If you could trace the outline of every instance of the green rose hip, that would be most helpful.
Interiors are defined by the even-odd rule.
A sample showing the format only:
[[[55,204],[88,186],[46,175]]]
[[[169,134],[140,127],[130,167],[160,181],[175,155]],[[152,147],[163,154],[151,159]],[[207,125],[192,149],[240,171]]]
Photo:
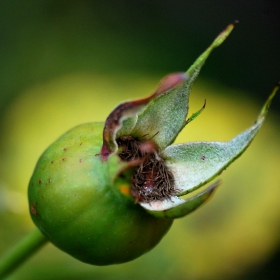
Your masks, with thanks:
[[[185,216],[207,201],[220,182],[216,182],[196,195],[187,198],[183,196],[199,188],[212,180],[245,151],[263,124],[269,105],[279,86],[276,86],[266,102],[254,124],[248,129],[228,142],[197,142],[172,145],[175,139],[182,129],[202,112],[206,105],[188,118],[188,101],[191,87],[209,54],[227,38],[235,25],[231,24],[218,36],[210,46],[195,62],[186,73],[174,73],[165,78],[154,93],[146,98],[122,103],[111,112],[104,123],[93,123],[81,125],[67,132],[49,147],[40,158],[30,181],[28,193],[30,214],[34,222],[41,232],[57,247],[84,262],[99,265],[105,265],[130,261],[140,256],[154,247],[169,230],[174,219]]]
[[[133,259],[141,255],[156,245],[172,225],[172,219],[159,219],[149,214],[140,206],[132,202],[112,188],[111,183],[108,179],[108,162],[101,162],[99,154],[102,143],[102,137],[103,123],[92,123],[79,126],[69,131],[49,147],[40,158],[29,185],[29,197],[31,213],[33,220],[40,230],[48,237],[51,242],[64,251],[85,262],[100,265],[125,262]]]

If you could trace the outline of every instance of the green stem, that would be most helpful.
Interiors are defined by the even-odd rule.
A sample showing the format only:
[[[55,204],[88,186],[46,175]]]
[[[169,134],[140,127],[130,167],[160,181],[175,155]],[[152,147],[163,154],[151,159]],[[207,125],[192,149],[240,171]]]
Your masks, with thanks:
[[[0,279],[2,279],[17,268],[19,266],[26,260],[34,253],[39,249],[48,241],[46,237],[37,229],[33,231],[32,231],[9,251],[8,250],[7,254],[0,258]]]

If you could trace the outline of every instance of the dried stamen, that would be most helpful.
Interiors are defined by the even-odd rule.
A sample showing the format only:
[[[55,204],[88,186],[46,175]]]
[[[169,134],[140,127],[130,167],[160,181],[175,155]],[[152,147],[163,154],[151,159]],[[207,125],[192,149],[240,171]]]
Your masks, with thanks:
[[[142,160],[139,166],[132,176],[131,194],[135,197],[137,201],[146,202],[161,200],[172,197],[176,192],[174,185],[174,179],[173,175],[166,166],[163,159],[158,154],[156,145],[151,141],[142,142],[138,139],[131,136],[124,136],[117,139],[117,143],[119,147],[119,156],[124,161],[129,161],[138,159]]]

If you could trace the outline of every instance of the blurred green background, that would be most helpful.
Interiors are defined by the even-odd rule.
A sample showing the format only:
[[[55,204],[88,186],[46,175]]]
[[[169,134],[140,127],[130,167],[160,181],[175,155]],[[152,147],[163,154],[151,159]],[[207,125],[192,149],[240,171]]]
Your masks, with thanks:
[[[48,145],[68,129],[83,122],[102,121],[119,102],[148,95],[155,89],[160,79],[170,72],[186,70],[196,58],[229,23],[238,18],[240,22],[225,43],[212,53],[193,89],[190,104],[190,113],[196,112],[207,99],[207,109],[182,132],[177,141],[212,140],[227,141],[251,125],[274,84],[280,79],[280,21],[277,1],[230,1],[226,0],[198,1],[103,1],[0,1],[0,170],[0,255],[34,227],[28,213],[26,194],[28,182],[38,157]],[[73,259],[49,244],[8,279],[191,279],[280,279],[280,203],[279,142],[280,100],[278,92],[263,128],[247,152],[222,175],[223,184],[209,203],[186,218],[177,220],[169,233],[155,249],[138,259],[127,264],[104,267],[89,266]]]

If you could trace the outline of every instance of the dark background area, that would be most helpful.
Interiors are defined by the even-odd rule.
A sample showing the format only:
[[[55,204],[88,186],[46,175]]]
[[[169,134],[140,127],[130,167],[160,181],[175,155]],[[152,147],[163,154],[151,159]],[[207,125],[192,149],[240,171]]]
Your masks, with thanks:
[[[203,78],[210,79],[234,88],[246,90],[261,102],[280,78],[280,34],[279,30],[280,24],[278,1],[241,1],[225,1],[221,0],[209,1],[138,1],[90,1],[86,0],[78,1],[0,1],[0,61],[1,107],[25,87],[40,80],[46,80],[62,74],[80,71],[96,71],[108,73],[116,71],[141,71],[160,75],[175,71],[184,71],[224,27],[235,20],[240,22],[231,36],[218,52],[214,52],[201,74]],[[280,104],[280,98],[277,96],[275,103]]]
[[[96,72],[111,75],[117,72],[130,72],[143,73],[161,77],[173,71],[185,71],[197,57],[227,25],[235,20],[240,22],[219,51],[214,51],[201,72],[201,78],[233,88],[252,96],[259,104],[263,103],[275,83],[280,80],[280,18],[279,1],[244,1],[240,0],[186,1],[173,0],[161,1],[157,0],[143,1],[138,0],[100,1],[83,0],[79,1],[33,1],[0,1],[0,111],[2,115],[6,108],[23,90],[36,83],[53,79],[62,75],[80,72]],[[248,272],[242,279],[280,279],[280,249],[262,265]],[[278,93],[271,109],[280,114],[280,98]]]

